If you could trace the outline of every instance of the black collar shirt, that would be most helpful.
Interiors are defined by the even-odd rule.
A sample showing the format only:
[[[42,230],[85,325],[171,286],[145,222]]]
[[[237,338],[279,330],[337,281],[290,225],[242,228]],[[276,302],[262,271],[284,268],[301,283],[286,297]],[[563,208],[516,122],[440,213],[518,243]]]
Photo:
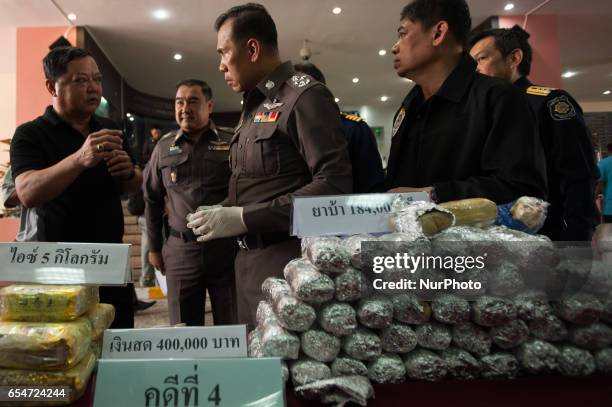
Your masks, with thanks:
[[[546,197],[545,159],[537,134],[535,118],[524,95],[510,84],[503,81],[476,73],[476,64],[470,56],[464,53],[456,67],[435,94],[425,101],[421,87],[416,84],[407,96],[395,117],[386,183],[387,189],[398,187],[435,187],[439,202],[476,197],[484,197],[499,204],[513,201],[523,195]]]

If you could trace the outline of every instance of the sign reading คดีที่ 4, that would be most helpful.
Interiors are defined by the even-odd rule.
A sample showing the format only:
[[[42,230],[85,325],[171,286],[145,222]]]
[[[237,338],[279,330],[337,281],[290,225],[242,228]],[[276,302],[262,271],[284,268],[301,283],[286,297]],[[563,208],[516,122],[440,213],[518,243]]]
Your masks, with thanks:
[[[172,358],[193,359],[216,358],[247,358],[246,325],[235,325],[233,326],[187,327],[132,329],[109,329],[104,332],[102,356],[103,359],[155,359]]]
[[[254,406],[279,407],[284,406],[284,388],[282,383],[280,358],[245,359],[175,360],[100,360],[98,367],[94,407],[138,407],[187,406],[191,407],[210,406],[234,407],[241,406]]]
[[[75,243],[24,242],[22,243],[0,243],[0,281],[48,284],[82,284],[105,285],[124,285],[130,281],[129,254],[129,244]]]
[[[389,193],[302,197],[293,197],[291,235],[301,237],[339,235],[348,235],[366,233],[386,233],[391,231],[389,223],[389,215],[391,211],[391,205],[396,198],[400,197],[407,202],[420,201],[430,202],[429,195],[423,191],[414,193]]]

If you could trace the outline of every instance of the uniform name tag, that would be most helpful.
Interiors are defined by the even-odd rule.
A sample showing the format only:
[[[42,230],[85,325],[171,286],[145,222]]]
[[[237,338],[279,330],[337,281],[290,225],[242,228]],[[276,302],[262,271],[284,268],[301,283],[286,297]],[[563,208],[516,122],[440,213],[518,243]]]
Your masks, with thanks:
[[[209,145],[208,147],[208,151],[229,151],[230,147],[229,144],[224,144],[226,145]]]
[[[254,120],[254,123],[263,123],[276,122],[279,115],[279,111],[269,111],[267,112],[260,112],[256,113]]]

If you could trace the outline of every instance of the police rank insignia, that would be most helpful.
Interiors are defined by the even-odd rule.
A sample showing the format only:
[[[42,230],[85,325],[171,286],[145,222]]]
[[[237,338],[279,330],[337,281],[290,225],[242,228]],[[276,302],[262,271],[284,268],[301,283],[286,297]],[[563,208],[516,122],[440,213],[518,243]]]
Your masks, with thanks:
[[[209,146],[208,147],[208,151],[229,151],[230,147],[229,143],[221,141],[211,141]]]
[[[255,115],[254,119],[254,123],[265,123],[276,122],[279,115],[279,112],[275,111],[269,111],[265,112],[257,112]]]
[[[270,90],[275,87],[275,83],[273,81],[269,80],[268,80],[265,85],[265,87],[269,90]]]
[[[556,90],[555,88],[551,88],[538,86],[530,86],[526,91],[527,94],[535,95],[540,96],[548,96],[552,91]]]
[[[576,116],[576,111],[574,107],[566,96],[560,96],[551,100],[547,103],[552,119],[559,121],[564,120],[568,120]]]
[[[277,99],[273,99],[275,100],[271,103],[264,103],[263,105],[266,109],[271,110],[273,110],[280,107],[284,105],[284,103],[280,102],[277,101]]]
[[[301,88],[309,84],[311,80],[310,79],[307,75],[295,75],[292,77],[292,81],[294,85]]]
[[[395,119],[392,130],[392,137],[394,137],[398,131],[405,117],[406,112],[404,107],[402,107],[398,113]]]
[[[169,149],[169,155],[177,155],[182,153],[182,150],[180,146],[175,145],[171,145]]]

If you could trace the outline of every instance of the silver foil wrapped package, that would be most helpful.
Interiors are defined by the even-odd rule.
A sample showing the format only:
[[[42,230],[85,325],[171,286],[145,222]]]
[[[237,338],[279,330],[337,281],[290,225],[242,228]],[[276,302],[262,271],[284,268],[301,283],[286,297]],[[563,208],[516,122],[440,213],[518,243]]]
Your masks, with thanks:
[[[405,381],[406,369],[403,360],[397,355],[389,353],[384,353],[376,359],[368,364],[368,377],[372,382],[381,384],[388,383],[400,383]]]
[[[409,326],[401,323],[395,322],[383,329],[380,335],[382,350],[386,352],[397,353],[406,353],[412,351],[417,345],[417,337],[415,331]]]
[[[468,351],[478,356],[484,356],[489,354],[492,346],[492,340],[488,332],[484,329],[470,322],[464,323],[453,326],[452,333],[453,343],[460,348]]]
[[[583,326],[576,326],[571,329],[570,328],[569,339],[571,343],[579,347],[591,350],[603,349],[612,345],[612,329],[603,323],[596,322],[592,324]]]
[[[307,237],[302,239],[301,244],[303,256],[309,260],[311,264],[321,272],[332,275],[340,274],[345,272],[350,263],[351,258],[349,253],[346,249],[344,244],[338,237]]]
[[[399,321],[410,324],[423,324],[430,320],[431,312],[431,307],[429,303],[424,301],[419,300],[417,296],[407,293],[402,293],[390,298],[393,305],[394,313],[394,318]]]
[[[515,378],[519,370],[519,364],[515,356],[509,353],[503,352],[499,352],[480,357],[481,376],[486,379],[511,379]]]
[[[456,348],[450,348],[440,352],[440,356],[444,361],[447,368],[449,378],[463,380],[472,380],[478,378],[480,374],[480,362],[468,352],[464,350]]]
[[[517,314],[516,308],[512,302],[501,297],[487,296],[483,296],[476,300],[472,305],[472,319],[476,324],[487,327],[492,327],[504,324],[516,318]]]
[[[447,368],[444,360],[434,353],[430,351],[418,349],[408,353],[404,357],[404,361],[406,369],[406,373],[408,378],[419,380],[434,381],[439,381],[444,379],[447,373]]]
[[[503,349],[509,349],[517,347],[528,339],[529,333],[529,329],[526,323],[521,320],[514,320],[501,325],[497,326],[490,329],[490,335],[494,344]]]
[[[365,328],[359,327],[355,332],[342,338],[342,348],[347,355],[358,360],[369,361],[376,359],[380,355],[382,351],[380,339],[375,333]]]
[[[559,368],[559,362],[560,352],[555,346],[548,342],[537,339],[533,339],[524,343],[518,348],[516,349],[515,354],[519,362],[522,369],[529,373],[539,375],[543,375],[555,373]]]
[[[452,325],[469,321],[470,317],[470,305],[468,301],[455,295],[449,294],[443,294],[431,302],[433,318],[439,322]]]
[[[533,320],[528,323],[528,325],[531,335],[536,338],[553,342],[563,341],[567,339],[569,333],[566,324],[554,314],[550,314],[545,317]]]
[[[344,249],[349,253],[350,257],[350,264],[355,268],[360,270],[362,269],[361,246],[362,242],[373,241],[379,240],[374,236],[367,234],[360,234],[351,236],[343,241]]]
[[[553,310],[544,292],[533,290],[529,290],[517,295],[514,300],[517,311],[517,317],[525,321],[531,321],[546,318],[546,317],[554,314]]]
[[[434,203],[422,201],[416,201],[406,206],[398,211],[392,212],[389,218],[391,228],[397,232],[413,234],[417,239],[421,236],[433,236],[448,228],[453,225],[455,218],[451,212],[438,206]]]
[[[248,334],[248,356],[254,358],[259,358],[264,357],[262,344],[261,341],[261,332],[259,326],[258,326]]]
[[[359,270],[350,267],[346,272],[340,275],[335,278],[335,299],[339,301],[348,302],[356,301],[365,297],[368,296],[371,290],[371,286],[365,275]]]
[[[310,262],[304,259],[294,259],[285,266],[284,275],[292,290],[297,299],[308,303],[319,304],[330,300],[334,297],[335,286],[333,280],[328,276],[319,272]]]
[[[564,345],[558,347],[560,353],[559,360],[559,372],[565,376],[588,376],[594,373],[596,366],[594,357],[589,351],[571,346]]]
[[[597,368],[597,371],[603,373],[608,374],[612,374],[612,348],[605,348],[607,349],[602,349],[595,352],[594,355]]]
[[[524,290],[525,283],[522,276],[519,271],[519,268],[514,264],[505,262],[493,267],[488,271],[487,288],[489,293],[495,296],[502,296],[502,297],[514,295]]]
[[[423,348],[435,350],[444,350],[450,346],[452,338],[451,329],[449,326],[436,322],[431,322],[417,326],[415,330],[418,345]]]
[[[361,324],[368,328],[375,329],[382,329],[389,325],[392,322],[394,309],[391,300],[385,296],[381,295],[373,295],[373,296],[360,300],[356,310],[358,319]]]
[[[303,332],[310,328],[316,318],[316,313],[313,307],[298,299],[294,296],[288,283],[284,280],[279,278],[269,277],[262,283],[262,290],[267,299],[273,306],[274,312],[282,326],[292,331]]]
[[[606,262],[600,261],[591,261],[590,272],[584,284],[583,291],[595,294],[598,298],[602,298],[612,293],[612,268]]]
[[[367,406],[367,400],[374,396],[374,391],[371,384],[368,379],[362,376],[348,376],[346,377],[337,377],[330,379],[322,380],[295,388],[295,392],[300,396],[310,400],[316,400],[324,404],[333,404],[338,407],[346,406],[350,403],[354,403],[361,406]]]
[[[568,297],[562,298],[562,299],[553,303],[553,307],[560,318],[571,323],[583,325],[589,324],[597,321],[604,311],[604,307],[601,301],[591,294],[583,293],[579,293]]]
[[[290,363],[289,369],[292,381],[295,387],[304,385],[310,383],[331,378],[331,369],[324,363],[304,357]]]
[[[338,302],[330,302],[323,305],[319,312],[318,320],[321,327],[329,333],[339,337],[353,333],[357,327],[357,323],[356,312],[350,304]]]
[[[283,360],[281,360],[281,376],[284,384],[285,383],[289,381],[290,375],[289,368],[287,362]]]
[[[261,335],[261,347],[264,357],[279,357],[283,359],[297,359],[299,355],[300,345],[299,339],[296,335],[282,327],[273,312],[271,304],[261,300],[257,310],[257,319]]]
[[[367,376],[368,372],[368,368],[362,361],[352,358],[345,354],[341,354],[331,363],[331,372],[334,377],[343,376],[352,376],[354,375]]]
[[[333,335],[328,333],[321,329],[315,327],[301,334],[301,347],[304,354],[315,360],[322,362],[331,362],[337,357],[340,351],[341,344],[340,339]]]

